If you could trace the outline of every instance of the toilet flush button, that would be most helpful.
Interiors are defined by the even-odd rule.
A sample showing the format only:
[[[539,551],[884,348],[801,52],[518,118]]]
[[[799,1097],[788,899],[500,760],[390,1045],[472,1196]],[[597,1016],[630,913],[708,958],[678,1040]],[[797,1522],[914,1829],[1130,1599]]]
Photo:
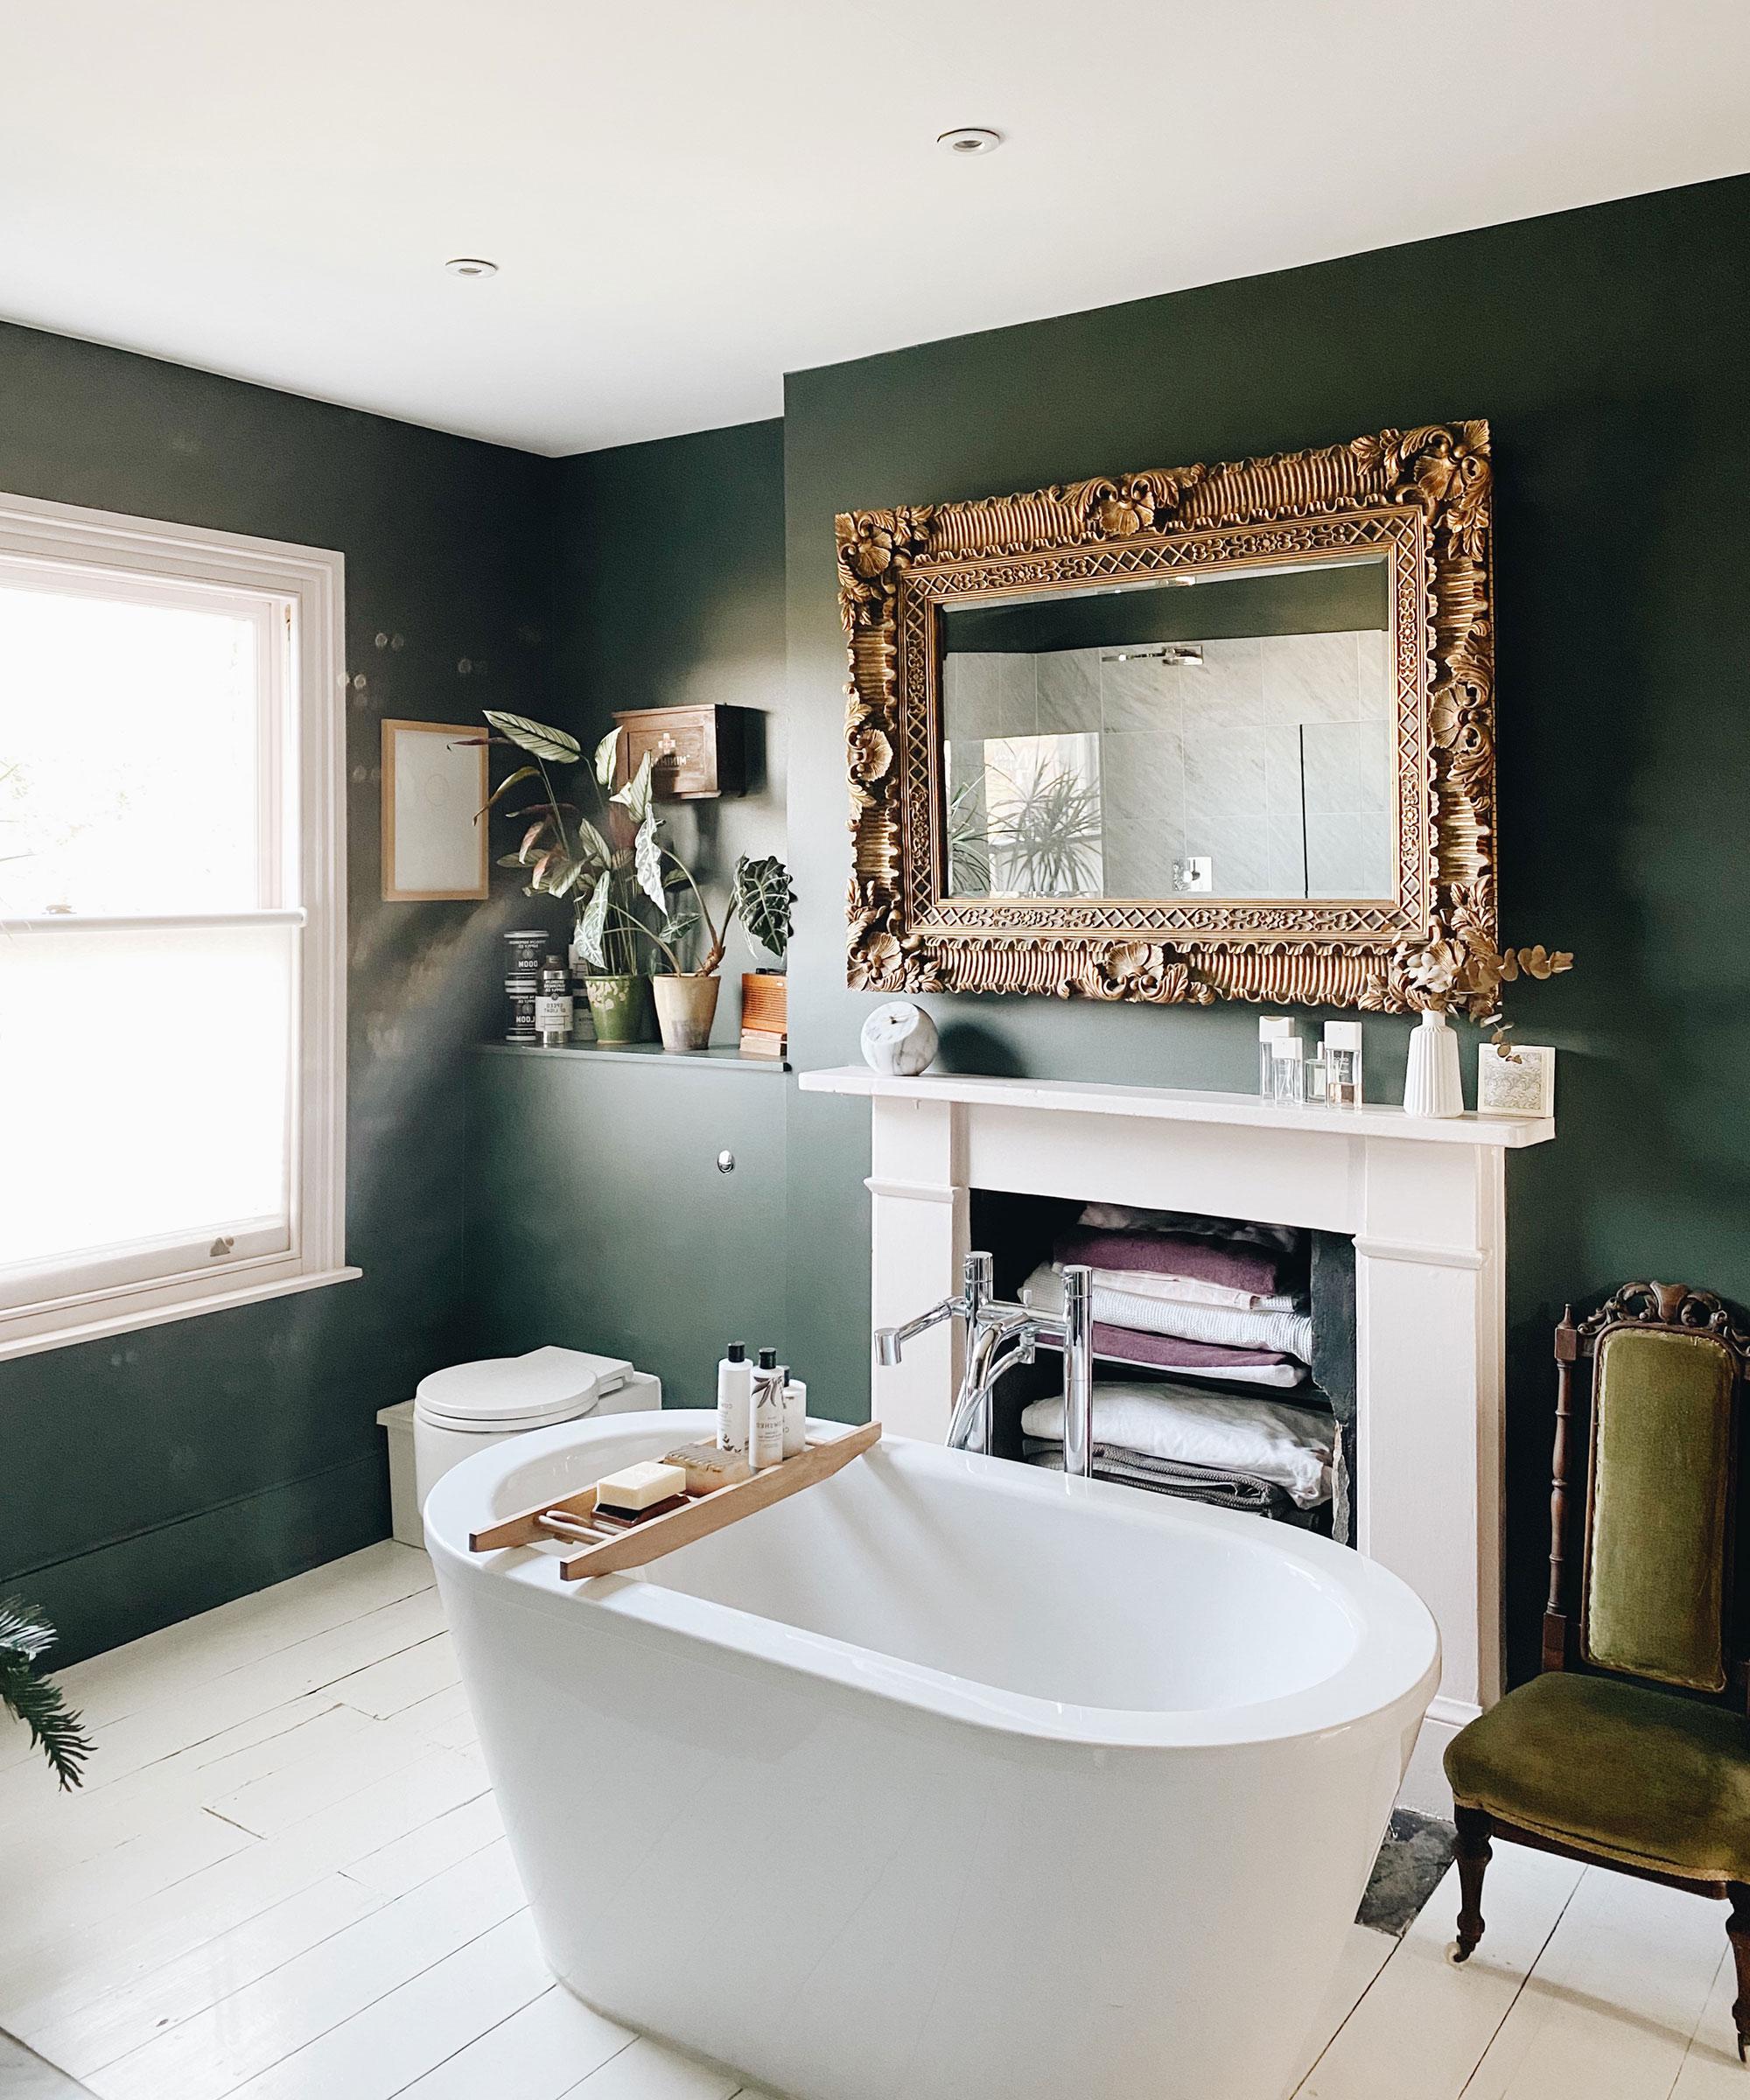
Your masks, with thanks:
[[[726,1174],[734,1171],[736,1161],[732,1152],[726,1149],[718,1152],[716,1164],[719,1172]]]

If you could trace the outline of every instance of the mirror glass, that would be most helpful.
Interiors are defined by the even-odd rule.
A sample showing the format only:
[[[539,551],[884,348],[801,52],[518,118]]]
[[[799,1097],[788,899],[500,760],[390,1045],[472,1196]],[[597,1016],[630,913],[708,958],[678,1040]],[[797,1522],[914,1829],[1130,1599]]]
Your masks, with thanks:
[[[948,894],[960,897],[1065,897],[1156,900],[1197,893],[1228,899],[1386,900],[1394,894],[1392,808],[1396,750],[1389,647],[1390,564],[1372,556],[1022,597],[942,611],[942,696],[948,816]]]

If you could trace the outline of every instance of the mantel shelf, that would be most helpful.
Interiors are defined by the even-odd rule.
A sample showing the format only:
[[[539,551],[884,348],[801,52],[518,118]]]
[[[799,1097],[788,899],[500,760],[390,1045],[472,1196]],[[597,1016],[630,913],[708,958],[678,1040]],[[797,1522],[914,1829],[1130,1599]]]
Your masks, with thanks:
[[[1371,1103],[1356,1110],[1275,1107],[1251,1095],[1076,1082],[932,1073],[912,1078],[886,1077],[861,1066],[805,1071],[797,1080],[801,1090],[858,1096],[959,1102],[1005,1109],[1046,1110],[1112,1116],[1301,1131],[1341,1139],[1361,1137],[1465,1146],[1480,1150],[1517,1150],[1552,1141],[1557,1132],[1554,1119],[1480,1116],[1470,1112],[1452,1119],[1411,1117],[1398,1107]]]

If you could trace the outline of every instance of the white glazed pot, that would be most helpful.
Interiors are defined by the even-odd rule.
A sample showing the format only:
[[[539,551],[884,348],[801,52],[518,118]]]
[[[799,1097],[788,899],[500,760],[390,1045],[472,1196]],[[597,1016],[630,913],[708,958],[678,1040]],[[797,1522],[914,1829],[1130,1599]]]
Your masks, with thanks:
[[[924,1072],[935,1057],[939,1043],[936,1028],[927,1012],[909,1002],[891,1002],[875,1009],[864,1022],[861,1032],[861,1046],[865,1062],[878,1074],[889,1076],[914,1076]]]
[[[1442,1012],[1427,1011],[1410,1037],[1404,1104],[1406,1114],[1428,1118],[1450,1118],[1464,1113],[1458,1038]]]

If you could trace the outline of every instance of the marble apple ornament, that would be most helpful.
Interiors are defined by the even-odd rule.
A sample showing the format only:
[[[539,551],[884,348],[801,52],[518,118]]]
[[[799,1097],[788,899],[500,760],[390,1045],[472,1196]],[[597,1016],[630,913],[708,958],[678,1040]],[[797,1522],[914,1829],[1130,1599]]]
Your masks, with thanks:
[[[924,1072],[934,1059],[938,1047],[938,1032],[928,1012],[909,1002],[891,1002],[876,1008],[866,1018],[861,1032],[861,1046],[864,1060],[874,1071],[886,1076],[913,1077]]]

